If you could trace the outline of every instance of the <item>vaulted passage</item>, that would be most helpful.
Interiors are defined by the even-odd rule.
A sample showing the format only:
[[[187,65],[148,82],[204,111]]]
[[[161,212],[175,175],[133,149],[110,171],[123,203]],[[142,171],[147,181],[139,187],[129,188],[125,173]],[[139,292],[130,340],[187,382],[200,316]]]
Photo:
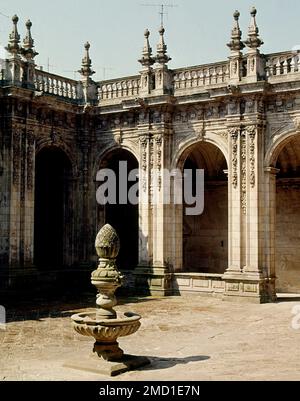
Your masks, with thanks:
[[[277,292],[294,293],[300,293],[300,135],[291,140],[280,153],[276,166],[280,171],[277,177],[276,206],[277,210],[276,214],[276,254],[275,258],[276,264]]]
[[[207,143],[199,143],[188,151],[185,155],[184,169],[192,169],[194,172],[194,179],[193,186],[195,189],[195,169],[203,169],[205,174],[204,197],[204,210],[203,214],[195,216],[187,216],[183,207],[183,266],[185,272],[223,274],[226,270],[228,266],[228,182],[226,173],[227,165],[225,158],[221,151],[214,145]]]
[[[138,162],[134,156],[127,150],[120,149],[109,154],[107,158],[102,163],[101,168],[109,169],[115,172],[116,178],[116,204],[108,204],[104,207],[99,206],[98,211],[98,221],[99,227],[105,224],[110,224],[115,228],[120,238],[121,247],[117,262],[118,266],[121,270],[132,270],[138,265],[139,239],[139,209],[138,205],[134,205],[127,201],[127,204],[120,204],[120,183],[125,184],[123,177],[120,177],[120,163],[127,162],[127,170],[128,174],[132,171],[138,169]],[[137,181],[135,182],[128,182],[128,192],[132,186],[136,185]],[[125,171],[124,164],[123,163],[121,169],[123,174]]]
[[[68,158],[64,152],[57,148],[45,148],[38,153],[36,157],[35,196],[35,223],[34,227],[35,231],[34,240],[34,255],[35,265],[40,268],[55,269],[66,264],[68,259],[67,255],[70,251],[68,244],[68,229],[70,226],[70,190],[71,164]]]

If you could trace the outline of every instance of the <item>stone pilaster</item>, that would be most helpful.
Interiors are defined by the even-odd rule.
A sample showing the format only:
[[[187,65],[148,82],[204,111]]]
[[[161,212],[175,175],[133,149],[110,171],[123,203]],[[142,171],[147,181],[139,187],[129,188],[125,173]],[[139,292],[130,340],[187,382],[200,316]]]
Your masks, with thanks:
[[[229,246],[229,268],[224,276],[225,284],[225,298],[243,297],[254,302],[265,302],[270,300],[269,281],[269,274],[264,270],[265,234],[264,176],[263,167],[263,127],[259,124],[242,127],[238,136],[236,130],[231,130],[231,150],[232,156],[230,174],[231,187],[229,198],[229,233],[230,237]]]
[[[20,227],[21,217],[20,213],[21,209],[21,172],[22,166],[21,161],[22,157],[21,153],[22,147],[22,142],[23,132],[20,127],[13,127],[12,132],[12,146],[11,151],[12,155],[11,160],[11,191],[10,214],[10,247],[9,266],[18,266],[20,262]]]
[[[268,286],[269,296],[271,300],[276,301],[277,296],[276,293],[276,271],[275,267],[276,245],[276,187],[276,177],[280,170],[272,167],[267,167],[264,172],[265,178],[264,205],[265,213],[265,224],[268,228],[265,232],[265,240],[264,247],[266,274],[268,278]]]
[[[164,139],[164,135],[160,130],[151,132],[144,132],[140,137],[140,171],[140,201],[139,211],[140,213],[140,256],[139,265],[135,272],[137,286],[140,292],[159,295],[168,295],[169,287],[170,282],[168,268],[166,262],[168,235],[167,228],[169,221],[167,218],[167,213],[168,205],[164,205],[164,158],[165,154]]]
[[[27,131],[26,140],[26,181],[24,205],[24,250],[24,264],[27,268],[34,265],[34,204],[35,176],[35,155],[36,137],[33,131]]]

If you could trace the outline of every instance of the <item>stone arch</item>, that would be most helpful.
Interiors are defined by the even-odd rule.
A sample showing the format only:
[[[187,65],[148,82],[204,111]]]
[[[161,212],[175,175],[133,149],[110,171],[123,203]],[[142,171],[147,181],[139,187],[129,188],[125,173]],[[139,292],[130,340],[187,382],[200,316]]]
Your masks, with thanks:
[[[195,136],[191,137],[180,143],[180,145],[175,153],[171,163],[171,169],[182,168],[181,161],[184,165],[184,161],[182,159],[182,155],[190,148],[195,145],[202,142],[205,143],[209,143],[216,146],[223,154],[225,158],[228,166],[229,164],[228,146],[226,146],[226,142],[222,140],[218,134],[214,133],[208,133],[202,138],[196,138]]]
[[[271,178],[269,187],[271,203],[270,210],[270,220],[275,223],[269,227],[272,247],[275,256],[271,270],[276,278],[276,288],[277,292],[292,293],[300,293],[300,242],[299,238],[300,224],[300,211],[299,207],[300,201],[300,134],[293,129],[277,136],[270,145],[266,153],[265,160],[265,164],[273,174]]]
[[[277,162],[278,157],[280,153],[284,148],[292,139],[298,137],[299,133],[295,132],[295,128],[282,134],[277,137],[273,138],[273,141],[271,141],[265,155],[265,166],[268,167],[275,167]]]
[[[36,144],[35,154],[35,158],[43,149],[49,148],[58,149],[64,152],[68,158],[71,164],[72,168],[72,173],[73,177],[77,177],[78,173],[78,164],[75,156],[76,152],[71,150],[69,146],[63,142],[57,143],[50,140],[42,141],[38,140]]]
[[[108,156],[113,153],[118,151],[123,150],[127,151],[134,156],[137,161],[138,165],[139,163],[139,153],[135,146],[128,146],[130,145],[125,143],[119,144],[115,143],[115,144],[107,146],[106,148],[102,149],[100,153],[97,153],[95,163],[93,169],[93,177],[96,177],[96,175],[99,169],[103,164],[103,163]]]
[[[173,158],[173,168],[178,168],[181,172],[184,168],[193,169],[205,169],[205,198],[204,211],[201,215],[193,216],[187,216],[184,212],[186,205],[181,206],[177,206],[177,215],[179,215],[175,229],[176,233],[176,237],[181,239],[176,246],[182,249],[178,253],[182,257],[181,270],[186,273],[224,274],[228,266],[228,181],[226,171],[228,168],[228,161],[224,153],[225,149],[224,144],[216,143],[216,139],[211,137],[204,140],[195,140],[195,138],[186,141]]]

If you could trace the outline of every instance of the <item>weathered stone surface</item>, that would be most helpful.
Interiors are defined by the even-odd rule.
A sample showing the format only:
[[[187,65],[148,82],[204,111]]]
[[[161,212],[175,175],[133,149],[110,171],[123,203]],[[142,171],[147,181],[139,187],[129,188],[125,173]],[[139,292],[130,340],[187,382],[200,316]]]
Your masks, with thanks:
[[[123,313],[129,308],[144,316],[143,324],[139,332],[131,337],[121,339],[120,344],[129,354],[146,356],[151,362],[150,366],[115,377],[113,381],[157,381],[164,382],[182,380],[192,381],[219,380],[269,380],[273,381],[286,380],[300,380],[300,352],[299,347],[300,331],[292,329],[293,308],[300,304],[297,299],[275,304],[260,305],[225,303],[213,298],[194,296],[160,298],[132,299],[124,305],[118,306],[118,312]],[[31,303],[17,303],[15,307],[6,305],[9,321],[6,331],[0,331],[0,380],[67,381],[110,381],[111,377],[63,367],[67,363],[79,359],[83,361],[91,352],[91,340],[76,334],[70,324],[70,315],[76,312],[85,311],[95,303],[93,294],[85,301],[73,302],[69,299],[57,299],[54,303],[36,300]]]
[[[97,263],[92,244],[98,228],[106,223],[117,224],[122,248],[119,267],[131,271],[133,290],[150,294],[182,293],[189,287],[194,292],[216,293],[211,287],[211,274],[222,275],[223,285],[218,286],[218,293],[223,292],[226,298],[266,302],[276,300],[276,290],[300,293],[298,216],[300,164],[300,59],[297,51],[263,54],[256,9],[252,9],[246,38],[242,37],[238,11],[235,12],[229,47],[229,58],[221,62],[172,70],[169,65],[164,26],[159,29],[160,38],[155,56],[152,52],[149,31],[145,32],[145,44],[140,62],[143,68],[138,75],[99,82],[92,81],[93,74],[90,44],[85,45],[79,81],[60,76],[36,68],[34,61],[36,53],[29,20],[26,25],[26,37],[22,44],[18,30],[18,16],[13,16],[13,27],[7,48],[9,54],[1,72],[0,89],[1,114],[0,130],[0,286],[27,287],[28,271],[35,272],[35,277],[49,282],[66,267],[74,278],[79,268],[89,270],[91,260]],[[116,207],[110,214],[107,207],[97,206],[95,181],[98,169],[115,166],[120,159],[140,168],[139,191],[145,199],[135,208]],[[163,205],[162,193],[174,192],[173,186],[165,183],[165,172],[186,167],[206,169],[206,206],[202,216],[184,219],[184,207],[176,204]],[[48,183],[39,199],[38,190],[53,169],[40,167],[46,159],[51,166],[61,167],[55,173],[60,184]],[[56,191],[60,192],[61,203],[53,209],[46,204],[45,197]],[[35,217],[38,210],[55,216],[44,225]],[[38,251],[47,254],[49,242],[52,250],[38,263]],[[59,152],[63,153],[64,163],[56,163]],[[176,274],[190,274],[177,283]],[[151,198],[156,192],[159,202],[154,205]],[[282,181],[289,196],[282,195]],[[155,183],[153,171],[159,172]],[[208,274],[206,282],[200,274]],[[195,279],[194,274],[198,274],[200,281]]]
[[[64,367],[93,373],[106,376],[114,377],[124,373],[144,367],[150,364],[150,360],[148,358],[140,356],[136,356],[124,355],[121,362],[109,362],[93,359],[95,358],[82,359],[64,364]]]

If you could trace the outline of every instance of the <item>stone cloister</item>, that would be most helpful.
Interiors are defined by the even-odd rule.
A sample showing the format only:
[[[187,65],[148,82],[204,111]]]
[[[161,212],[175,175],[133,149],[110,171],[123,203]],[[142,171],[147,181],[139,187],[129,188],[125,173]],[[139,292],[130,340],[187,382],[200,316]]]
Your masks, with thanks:
[[[64,272],[87,282],[95,261],[94,239],[101,226],[109,222],[116,228],[121,240],[120,268],[126,271],[130,279],[128,285],[134,293],[172,295],[193,292],[216,295],[227,299],[259,302],[276,301],[276,292],[300,292],[300,59],[298,50],[262,55],[260,48],[262,44],[256,20],[256,10],[252,8],[247,36],[243,42],[239,22],[239,12],[235,12],[229,47],[229,59],[222,62],[170,70],[163,26],[160,31],[156,54],[151,51],[149,30],[145,31],[140,73],[134,76],[99,82],[94,82],[89,42],[85,46],[80,82],[44,71],[36,66],[34,59],[37,55],[31,33],[32,22],[26,22],[27,33],[22,43],[18,31],[18,16],[13,16],[13,27],[7,48],[8,58],[1,61],[0,94],[0,271],[2,289],[46,284],[51,286],[64,277]],[[117,170],[119,161],[128,161],[129,166],[140,169],[139,190],[145,200],[138,205],[110,205],[102,208],[96,201],[96,173],[103,167]],[[162,203],[165,170],[205,169],[205,210],[201,216],[185,216],[183,205]],[[161,175],[158,185],[154,185],[152,172],[155,168]],[[157,190],[159,202],[153,204],[150,197]],[[170,193],[174,192],[175,183],[171,182]]]

